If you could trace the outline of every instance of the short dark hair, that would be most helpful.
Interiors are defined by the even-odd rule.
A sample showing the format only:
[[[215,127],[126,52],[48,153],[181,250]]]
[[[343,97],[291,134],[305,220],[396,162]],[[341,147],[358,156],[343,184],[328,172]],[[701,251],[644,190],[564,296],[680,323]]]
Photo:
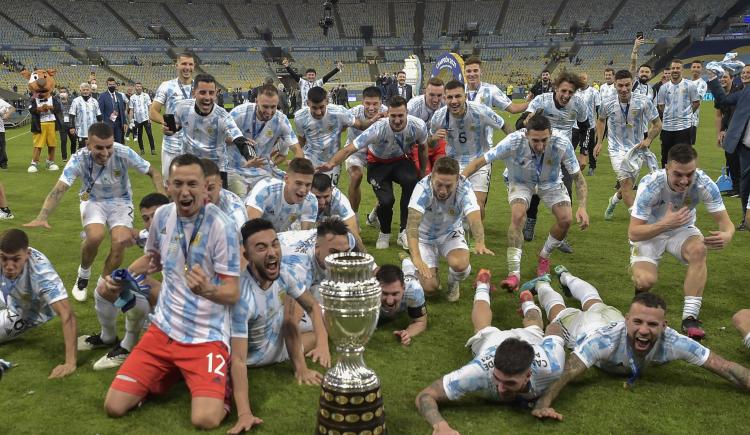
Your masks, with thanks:
[[[696,63],[702,65],[703,65],[703,62],[700,60],[696,60],[698,59],[691,61],[691,65]]]
[[[209,74],[199,74],[197,75],[196,75],[193,81],[193,89],[196,89],[198,87],[198,83],[202,82],[216,85],[216,82],[215,77]]]
[[[200,158],[201,162],[203,166],[205,175],[206,177],[215,176],[220,176],[220,169],[218,165],[212,160],[207,158]]]
[[[507,338],[497,347],[494,358],[494,367],[504,374],[509,376],[520,374],[526,371],[530,368],[534,358],[534,350],[532,346],[525,341],[515,338]]]
[[[446,85],[445,84],[442,79],[441,79],[438,77],[433,77],[429,79],[427,83],[428,86],[432,85],[433,86],[443,87]]]
[[[312,189],[320,192],[324,192],[332,188],[332,181],[330,176],[326,174],[321,172],[317,172],[313,177],[312,185]]]
[[[626,78],[632,79],[633,77],[630,71],[623,69],[622,70],[618,70],[615,74],[615,80],[628,79]]]
[[[691,145],[682,143],[683,144],[677,144],[670,148],[668,152],[667,161],[675,161],[681,164],[686,164],[691,162],[695,160],[698,156],[697,150]]]
[[[467,65],[476,64],[480,66],[481,66],[481,60],[478,56],[474,56],[472,55],[465,60],[464,63],[465,67]]]
[[[133,84],[136,85],[140,85],[138,84],[142,85],[143,84],[139,81],[137,81]]]
[[[403,271],[395,265],[389,264],[385,264],[380,266],[375,275],[377,281],[383,284],[387,284],[392,283],[397,281],[404,284],[405,280]]]
[[[28,249],[29,245],[29,240],[27,235],[22,229],[12,228],[5,231],[0,239],[0,251],[7,253],[14,253],[19,251]]]
[[[584,85],[580,77],[576,74],[572,72],[562,71],[557,77],[554,84],[556,89],[558,87],[563,83],[566,82],[570,83],[574,86],[574,90],[580,89]],[[609,69],[614,73],[614,69],[613,71],[610,67]]]
[[[651,308],[662,308],[666,313],[667,306],[665,300],[658,295],[654,293],[650,292],[638,292],[633,298],[630,305],[637,303],[646,307]]]
[[[435,161],[432,171],[439,174],[450,175],[458,175],[460,172],[460,168],[458,162],[453,158],[446,156],[444,156]]]
[[[110,82],[111,81],[117,83],[115,78],[110,76],[106,80],[106,82]]]
[[[330,217],[325,219],[318,225],[317,230],[317,237],[323,237],[330,234],[335,236],[348,235],[349,231],[348,227],[342,219],[338,217]]]
[[[393,95],[390,99],[388,103],[388,107],[391,108],[395,108],[405,106],[403,107],[407,106],[407,104],[406,100],[402,97],[398,95]]]
[[[266,95],[271,97],[280,95],[278,93],[278,89],[272,84],[265,84],[259,87],[257,94],[258,96],[262,95]]]
[[[176,56],[175,61],[179,60],[181,58],[189,58],[193,60],[195,63],[195,56],[193,53],[189,52],[182,52]]]
[[[526,130],[542,131],[547,130],[551,130],[551,123],[549,119],[544,115],[542,110],[540,109],[528,118],[526,125]]]
[[[445,90],[460,89],[464,90],[464,85],[463,83],[455,79],[450,81],[445,84]]]
[[[152,193],[148,194],[142,198],[139,204],[139,208],[142,209],[165,205],[170,202],[169,198],[165,195],[157,192]]]
[[[639,70],[641,68],[647,68],[652,71],[654,69],[651,67],[652,66],[646,63],[644,63],[639,66]]]
[[[308,68],[307,70],[306,68],[305,74],[313,72],[311,73],[313,73],[317,74],[316,70],[313,68]]]
[[[374,86],[369,86],[364,89],[362,93],[363,98],[381,98],[382,100],[382,92],[378,87]]]
[[[307,175],[311,175],[315,174],[315,169],[311,161],[306,158],[297,157],[291,160],[288,166],[288,171],[293,173]]]
[[[171,174],[174,167],[177,167],[193,165],[197,165],[201,168],[201,173],[205,178],[206,174],[206,170],[200,158],[192,154],[181,154],[174,158],[170,164],[169,170],[169,174]]]
[[[546,73],[551,74],[550,70],[549,70],[545,68],[545,69],[542,70],[542,74]]]
[[[112,127],[108,124],[103,122],[96,122],[91,124],[88,130],[88,137],[95,136],[100,139],[108,139],[114,136],[114,132]]]
[[[405,71],[401,70],[402,71],[398,71],[397,74],[398,75],[402,74],[406,75]]]
[[[608,67],[604,69],[605,74],[606,72],[610,72],[615,73],[615,70],[613,68],[609,67]]]
[[[677,63],[681,65],[684,65],[682,60],[677,58],[673,58],[670,62],[670,65],[674,63]]]
[[[243,224],[240,230],[243,244],[247,241],[248,238],[257,233],[261,231],[270,230],[275,230],[273,224],[268,220],[261,218],[256,218],[247,221]]]
[[[317,104],[326,101],[327,92],[323,87],[315,86],[310,89],[307,94],[308,101],[313,102],[311,103]]]

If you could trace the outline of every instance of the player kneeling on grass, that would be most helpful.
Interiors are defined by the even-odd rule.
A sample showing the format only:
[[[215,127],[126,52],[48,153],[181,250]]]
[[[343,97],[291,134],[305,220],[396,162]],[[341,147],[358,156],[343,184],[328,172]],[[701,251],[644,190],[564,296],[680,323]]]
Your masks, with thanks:
[[[594,365],[607,372],[629,376],[624,386],[631,386],[640,376],[645,368],[651,365],[660,365],[679,359],[705,368],[745,390],[750,392],[750,371],[738,364],[724,359],[695,341],[668,327],[666,320],[666,303],[658,296],[648,291],[636,294],[624,319],[610,324],[578,337],[576,347],[566,360],[564,372],[537,402],[532,413],[535,417],[562,420],[563,416],[551,407],[553,402],[565,386],[572,380],[579,377],[589,368]],[[584,281],[563,273],[560,280],[575,294],[585,288]],[[593,311],[593,307],[577,315],[587,318],[586,313]],[[568,323],[564,318],[561,325]]]
[[[679,144],[672,147],[668,152],[666,168],[652,173],[643,178],[639,184],[627,234],[631,243],[631,272],[636,292],[649,291],[656,283],[659,262],[665,251],[688,266],[683,287],[684,299],[682,319],[682,332],[698,341],[706,335],[698,319],[705,285],[707,280],[707,249],[723,249],[732,239],[735,229],[726,210],[718,187],[708,176],[696,166],[697,152],[691,145]],[[710,231],[710,235],[704,236],[696,226],[696,208],[699,203],[704,203],[713,220],[719,226],[719,231]]]
[[[415,401],[420,414],[433,426],[433,434],[458,434],[441,416],[438,409],[438,402],[455,401],[468,394],[476,394],[485,399],[528,407],[529,403],[544,393],[550,385],[561,375],[565,358],[564,342],[560,336],[554,335],[543,336],[543,323],[540,309],[533,303],[533,296],[529,291],[520,293],[521,310],[523,314],[523,327],[502,331],[491,325],[492,315],[490,304],[490,272],[483,268],[478,274],[475,282],[476,290],[472,312],[472,319],[475,335],[468,340],[466,346],[471,347],[474,359],[463,367],[442,377],[420,392]]]
[[[30,246],[26,233],[19,229],[9,229],[0,237],[0,281],[2,293],[0,293],[0,344],[5,343],[50,320],[57,314],[61,319],[65,348],[65,363],[55,366],[48,378],[61,378],[76,371],[76,319],[67,299],[67,293],[59,276],[46,256]]]
[[[320,224],[325,220],[334,217],[339,218],[345,222],[348,228],[350,233],[355,239],[357,243],[356,249],[361,252],[366,252],[363,242],[361,238],[356,214],[352,208],[348,198],[335,186],[332,185],[331,178],[326,174],[319,172],[314,175],[312,184],[311,191],[317,199],[318,209],[317,223]]]
[[[556,130],[552,130],[550,120],[539,111],[528,118],[526,128],[510,134],[482,156],[472,161],[463,171],[464,176],[469,177],[477,170],[496,160],[505,160],[508,171],[508,198],[511,208],[511,219],[508,231],[507,261],[509,272],[508,277],[501,282],[501,286],[510,291],[517,289],[520,282],[520,270],[523,240],[522,231],[526,218],[526,212],[534,194],[538,194],[541,199],[551,210],[555,218],[555,223],[550,229],[549,235],[539,254],[537,275],[543,275],[549,271],[551,253],[561,245],[569,230],[573,219],[571,199],[563,183],[561,165],[565,166],[575,182],[578,207],[575,217],[582,231],[589,226],[589,218],[586,210],[588,189],[585,179],[581,171],[572,145],[568,137]]]
[[[214,205],[207,202],[207,182],[201,160],[194,155],[184,154],[173,159],[170,168],[168,191],[173,202],[158,209],[155,214],[145,249],[146,254],[134,262],[129,269],[133,274],[162,272],[163,282],[150,326],[119,370],[106,395],[104,406],[109,417],[121,417],[138,405],[150,394],[163,393],[183,376],[191,394],[191,421],[196,428],[209,429],[217,427],[226,415],[225,402],[229,355],[230,327],[230,308],[239,301],[240,244],[235,225]]]
[[[110,228],[111,246],[97,285],[103,284],[103,276],[107,276],[121,265],[125,248],[133,243],[132,229],[133,219],[132,191],[127,170],[132,167],[142,174],[149,176],[157,191],[163,192],[161,176],[150,164],[130,148],[115,142],[112,127],[104,123],[94,123],[89,127],[87,148],[81,149],[73,155],[66,165],[60,178],[52,190],[47,196],[37,218],[23,226],[51,228],[48,222],[49,215],[55,210],[65,192],[71,187],[77,178],[81,178],[81,187],[79,193],[81,219],[86,236],[81,247],[81,261],[76,282],[71,291],[75,299],[82,302],[87,299],[87,288],[93,263],[106,234],[106,227]]]
[[[244,365],[255,367],[291,360],[295,370],[295,376],[300,384],[319,384],[322,378],[321,374],[307,367],[304,352],[308,351],[315,361],[326,367],[330,366],[327,332],[323,323],[321,308],[309,290],[312,279],[312,270],[306,257],[297,253],[282,253],[282,246],[271,222],[264,219],[252,219],[242,226],[243,243],[248,266],[241,274],[240,285],[240,303],[234,307],[232,317],[232,365],[242,367],[238,374],[233,370],[234,391],[239,414],[249,408],[247,401],[247,376]],[[299,333],[297,319],[291,319],[290,297],[297,301],[311,318],[312,330]]]
[[[134,275],[143,294],[134,293],[134,305],[125,311],[125,334],[122,340],[118,340],[116,336],[116,322],[119,309],[115,304],[120,296],[119,286],[113,286],[111,275],[104,278],[110,285],[98,286],[94,293],[95,302],[94,306],[101,329],[99,333],[88,335],[83,335],[78,338],[78,351],[86,351],[114,345],[109,352],[96,361],[93,366],[93,370],[103,370],[119,367],[129,355],[136,343],[146,321],[146,317],[156,304],[161,285],[159,281],[147,275]],[[143,249],[147,240],[154,214],[158,208],[169,203],[169,198],[159,193],[153,193],[143,197],[138,207],[145,227],[138,235],[138,246]]]
[[[428,294],[434,294],[439,286],[437,269],[440,256],[446,258],[449,267],[447,299],[451,302],[458,301],[460,294],[460,282],[468,277],[471,271],[469,247],[464,237],[463,222],[464,217],[468,220],[476,245],[476,254],[495,254],[485,247],[484,232],[480,210],[471,183],[459,174],[459,164],[454,158],[442,157],[435,162],[430,175],[422,179],[416,186],[410,199],[407,226],[407,238],[413,263],[417,270],[424,290]]]
[[[393,331],[394,334],[402,344],[408,346],[413,338],[427,329],[427,313],[424,292],[416,276],[416,270],[410,258],[406,257],[402,261],[402,269],[394,265],[387,264],[379,267],[375,275],[382,288],[381,299],[381,305],[379,322],[391,321],[406,310],[411,322],[406,329]]]

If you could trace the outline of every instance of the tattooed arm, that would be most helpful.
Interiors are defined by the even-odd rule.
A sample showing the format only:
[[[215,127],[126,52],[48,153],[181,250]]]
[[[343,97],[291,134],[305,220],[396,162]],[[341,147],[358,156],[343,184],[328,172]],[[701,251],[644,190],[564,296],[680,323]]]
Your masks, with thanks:
[[[562,420],[563,416],[555,411],[551,406],[553,402],[565,386],[572,380],[578,377],[586,371],[587,367],[579,357],[574,354],[570,354],[567,359],[563,374],[560,378],[551,385],[543,395],[537,401],[532,413],[536,417],[541,419],[548,418]]]
[[[475,241],[475,252],[480,255],[494,255],[494,253],[486,247],[484,229],[480,211],[476,210],[467,215],[467,219],[473,236]]]
[[[712,351],[703,366],[703,367],[724,378],[733,384],[746,391],[750,391],[750,370],[736,363],[724,359]]]
[[[55,210],[66,191],[71,187],[59,180],[47,196],[41,210],[36,219],[24,225],[24,227],[40,227],[51,228],[47,221],[51,213]]]
[[[578,202],[578,209],[576,212],[576,219],[582,230],[586,229],[589,225],[589,218],[586,211],[587,205],[587,196],[588,188],[584,177],[581,171],[579,171],[572,175],[576,190],[576,195]]]
[[[433,434],[457,434],[458,432],[451,428],[448,423],[441,415],[438,408],[438,402],[449,400],[448,399],[443,387],[443,381],[441,377],[423,390],[417,395],[416,402],[417,409],[424,418],[433,428]]]
[[[420,254],[419,247],[419,228],[423,215],[424,214],[415,209],[410,207],[408,213],[406,229],[407,241],[409,248],[411,258],[422,279],[430,279],[432,274],[430,269],[423,260]]]

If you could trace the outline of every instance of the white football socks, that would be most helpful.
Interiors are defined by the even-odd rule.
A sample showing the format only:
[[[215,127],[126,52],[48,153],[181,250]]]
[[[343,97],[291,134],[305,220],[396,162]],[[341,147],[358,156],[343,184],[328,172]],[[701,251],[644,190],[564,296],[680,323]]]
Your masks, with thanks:
[[[556,305],[561,305],[565,308],[565,303],[563,297],[553,289],[549,283],[539,281],[536,286],[537,294],[540,303],[544,309],[548,317],[552,308]],[[555,319],[547,319],[551,321]]]
[[[112,302],[109,301],[99,294],[95,289],[94,294],[95,303],[94,305],[98,320],[101,326],[101,338],[104,343],[112,343],[116,338],[116,320],[119,311]]]
[[[484,301],[490,304],[490,287],[488,283],[478,283],[475,291],[474,302],[479,301]]]
[[[507,250],[507,263],[509,275],[517,275],[520,279],[520,270],[522,253],[522,249],[518,248],[510,247]]]
[[[544,258],[549,258],[552,252],[562,244],[562,241],[555,239],[550,233],[539,255]]]
[[[144,322],[150,310],[150,305],[147,299],[143,295],[137,294],[135,296],[135,305],[125,313],[125,334],[120,344],[126,350],[131,351],[136,343],[140,333],[143,328]]]
[[[560,275],[560,280],[563,285],[567,286],[574,298],[580,301],[582,306],[586,304],[590,300],[595,299],[602,300],[596,288],[589,283],[567,272]]]
[[[91,267],[85,269],[80,265],[79,264],[78,273],[78,277],[85,279],[89,279],[91,274]]]
[[[684,299],[682,319],[684,320],[691,317],[697,320],[699,317],[699,313],[701,308],[702,302],[702,297],[696,296],[685,296]]]

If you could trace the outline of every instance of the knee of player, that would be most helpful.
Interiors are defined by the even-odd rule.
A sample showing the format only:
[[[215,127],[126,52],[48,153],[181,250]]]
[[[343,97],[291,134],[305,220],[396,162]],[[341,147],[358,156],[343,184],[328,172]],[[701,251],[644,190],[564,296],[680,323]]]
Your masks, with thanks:
[[[689,263],[700,262],[705,261],[707,253],[707,249],[704,243],[700,240],[694,239],[695,241],[685,246],[685,258]]]
[[[106,413],[108,417],[115,418],[123,417],[128,411],[128,408],[121,404],[115,403],[114,401],[107,399],[104,404],[104,408]]]
[[[437,280],[435,279],[430,279],[428,280],[424,280],[420,283],[422,283],[423,290],[426,295],[433,295],[437,292],[439,284]]]
[[[738,329],[742,329],[743,327],[746,329],[750,329],[750,309],[742,309],[733,315],[732,319],[734,326]]]
[[[207,412],[206,411],[196,412],[194,411],[191,416],[191,422],[194,427],[198,429],[205,430],[210,430],[215,428],[219,426],[223,418],[223,415]]]
[[[382,195],[378,198],[378,202],[380,206],[384,206],[388,208],[392,208],[395,204],[395,198],[393,194],[389,194],[387,195]]]
[[[650,273],[641,271],[634,271],[632,277],[634,283],[637,291],[647,291],[651,289],[656,283],[657,277]]]
[[[568,214],[566,214],[558,219],[557,223],[561,228],[566,230],[569,229],[572,223],[572,215]]]

